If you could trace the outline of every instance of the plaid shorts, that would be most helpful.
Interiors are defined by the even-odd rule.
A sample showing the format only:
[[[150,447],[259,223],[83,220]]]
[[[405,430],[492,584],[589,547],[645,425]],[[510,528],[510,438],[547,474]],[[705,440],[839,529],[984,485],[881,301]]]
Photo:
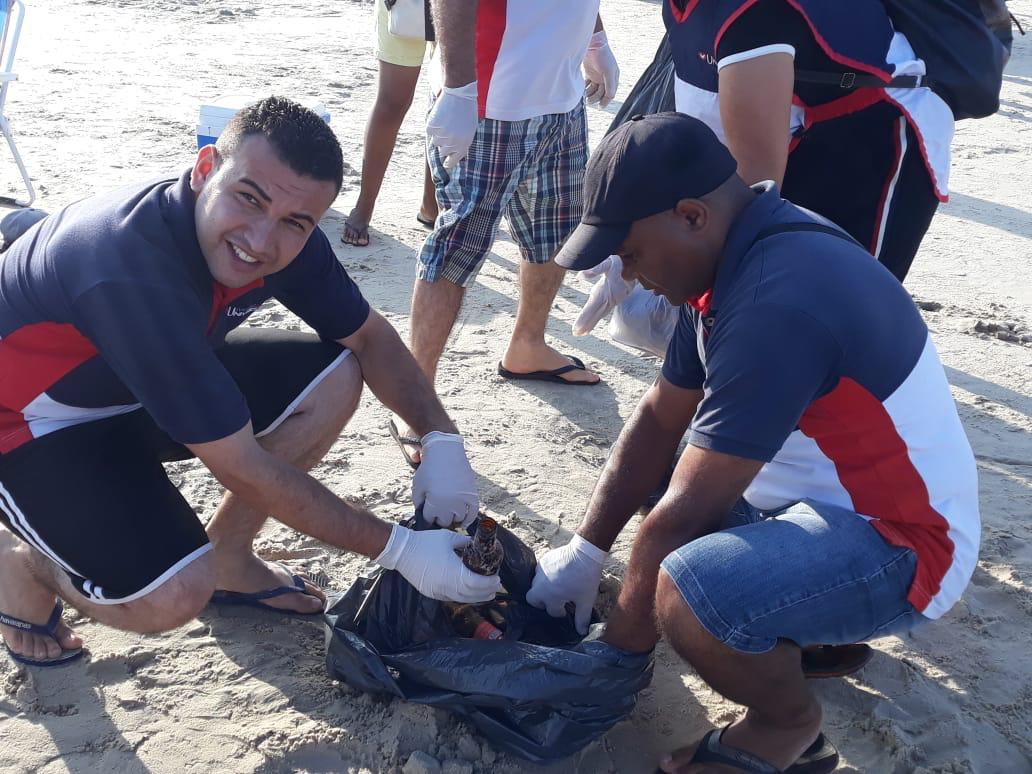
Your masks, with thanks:
[[[582,213],[582,187],[588,153],[585,111],[583,102],[568,113],[546,115],[521,121],[481,120],[467,157],[452,171],[445,170],[438,148],[428,148],[428,158],[440,211],[435,228],[423,244],[417,263],[417,277],[429,282],[444,278],[465,288],[474,278],[492,247],[500,218],[504,214],[524,260],[540,264],[549,261],[580,220]]]

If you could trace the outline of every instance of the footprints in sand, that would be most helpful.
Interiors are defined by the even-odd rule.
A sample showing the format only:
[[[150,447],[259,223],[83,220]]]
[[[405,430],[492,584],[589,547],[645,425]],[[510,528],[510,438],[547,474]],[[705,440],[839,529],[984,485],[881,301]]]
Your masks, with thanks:
[[[952,328],[967,334],[987,339],[995,339],[1009,343],[1032,348],[1032,325],[1020,319],[1003,304],[993,303],[982,309],[975,309],[928,300],[914,298],[916,304],[930,321],[941,320]]]

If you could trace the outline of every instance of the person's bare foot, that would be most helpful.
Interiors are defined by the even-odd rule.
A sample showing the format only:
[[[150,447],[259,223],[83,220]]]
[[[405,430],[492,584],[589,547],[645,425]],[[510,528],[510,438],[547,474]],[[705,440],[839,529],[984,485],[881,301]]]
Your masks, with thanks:
[[[438,209],[436,206],[431,209],[424,207],[420,208],[417,214],[417,221],[426,228],[433,229],[438,213]]]
[[[43,625],[47,622],[55,606],[57,599],[54,593],[41,584],[30,571],[28,562],[30,549],[5,529],[0,528],[0,611],[30,623]],[[7,646],[18,655],[37,660],[55,659],[64,651],[82,647],[84,641],[63,621],[57,625],[54,637],[25,631],[14,627],[0,625],[0,631]]]
[[[759,722],[752,711],[748,713],[725,730],[720,738],[721,743],[729,747],[747,752],[771,764],[779,770],[786,769],[798,760],[819,736],[822,719],[820,705],[814,700],[813,706],[794,722],[772,726]],[[660,769],[669,774],[692,774],[703,771],[717,773],[736,774],[740,769],[711,763],[689,766],[689,762],[695,753],[699,741],[689,746],[676,750],[660,762]]]
[[[363,247],[369,245],[369,218],[368,214],[360,213],[357,207],[350,212],[345,221],[344,230],[341,236],[341,241],[346,244]]]
[[[572,364],[571,359],[549,346],[543,341],[532,343],[512,340],[500,363],[506,370],[518,374],[556,370]],[[600,382],[600,377],[589,369],[576,369],[561,375],[561,379],[573,383],[582,383],[594,384]]]
[[[264,561],[251,552],[237,552],[227,555],[216,547],[214,552],[216,569],[216,589],[235,592],[254,593],[293,585],[290,571],[276,563]],[[305,591],[285,594],[261,601],[267,606],[303,614],[321,611],[325,605],[326,595],[301,573],[297,573],[304,581]]]

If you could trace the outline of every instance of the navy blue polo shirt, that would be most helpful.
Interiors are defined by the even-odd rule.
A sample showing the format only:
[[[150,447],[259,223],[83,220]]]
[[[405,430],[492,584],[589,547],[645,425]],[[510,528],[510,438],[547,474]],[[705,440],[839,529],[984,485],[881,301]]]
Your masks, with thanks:
[[[663,376],[674,385],[703,392],[688,438],[690,445],[765,463],[744,494],[760,510],[774,510],[806,499],[851,509],[867,520],[892,544],[914,549],[919,566],[908,599],[924,614],[937,618],[956,601],[971,575],[977,555],[979,524],[976,468],[943,369],[925,325],[910,296],[888,270],[851,239],[801,229],[758,238],[774,226],[829,222],[782,199],[773,183],[766,183],[732,225],[707,306],[683,308],[663,366]]]
[[[370,306],[336,258],[324,232],[315,228],[298,257],[283,270],[242,288],[230,289],[213,280],[199,246],[194,218],[195,201],[187,172],[178,178],[155,181],[80,201],[57,212],[26,232],[0,260],[0,454],[56,429],[137,409],[142,404],[172,439],[186,444],[217,440],[241,429],[250,418],[245,399],[214,353],[228,334],[269,298],[276,298],[327,339],[336,340],[352,335],[366,321]]]

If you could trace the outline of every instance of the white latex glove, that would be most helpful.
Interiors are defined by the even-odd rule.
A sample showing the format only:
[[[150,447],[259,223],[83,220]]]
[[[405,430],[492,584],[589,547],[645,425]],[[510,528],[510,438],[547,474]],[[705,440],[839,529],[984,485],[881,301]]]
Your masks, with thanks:
[[[575,610],[575,622],[577,630],[582,634],[586,633],[601,577],[603,564],[608,554],[580,536],[575,534],[568,544],[551,550],[539,558],[534,579],[526,598],[528,604],[545,610],[554,617],[566,616],[566,603],[573,603]]]
[[[482,576],[466,568],[457,553],[470,541],[470,537],[446,530],[432,530],[416,531],[395,524],[385,549],[374,561],[386,569],[396,570],[424,596],[439,600],[467,603],[477,603],[492,599],[502,586],[498,575]]]
[[[427,117],[426,124],[427,139],[430,144],[437,147],[444,159],[444,167],[450,171],[465,157],[476,133],[478,122],[478,85],[476,81],[464,86],[452,88],[445,86],[435,101]]]
[[[412,480],[412,499],[416,507],[422,506],[424,521],[446,527],[457,525],[467,526],[478,516],[479,500],[475,476],[466,455],[463,439],[460,435],[434,431],[421,438],[421,462]]]
[[[615,96],[618,87],[620,70],[614,55],[609,46],[605,30],[600,30],[592,35],[588,48],[582,63],[583,72],[586,83],[585,96],[590,104],[598,103],[600,108],[606,108]]]
[[[623,301],[637,286],[637,280],[627,281],[622,276],[623,266],[619,256],[612,255],[594,267],[580,272],[580,276],[588,279],[600,277],[590,291],[588,299],[572,326],[574,336],[583,336],[590,332],[606,314]]]

